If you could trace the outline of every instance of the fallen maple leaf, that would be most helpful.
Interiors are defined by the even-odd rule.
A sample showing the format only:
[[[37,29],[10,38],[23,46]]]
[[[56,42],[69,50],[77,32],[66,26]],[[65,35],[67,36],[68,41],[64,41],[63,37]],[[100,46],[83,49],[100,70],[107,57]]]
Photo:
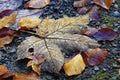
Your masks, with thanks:
[[[65,63],[63,67],[65,72],[68,76],[77,75],[81,73],[85,68],[86,65],[85,64],[81,55],[79,54],[74,57],[69,61]]]
[[[13,78],[13,80],[41,80],[35,72],[31,72],[27,74],[20,73],[16,74]]]
[[[109,9],[112,4],[113,0],[93,0],[95,4],[96,4],[106,9]]]
[[[73,4],[74,7],[84,7],[88,2],[88,0],[78,0],[77,2],[76,0]]]
[[[93,66],[98,65],[102,63],[103,63],[103,62],[106,58],[108,54],[108,52],[106,50],[98,48],[94,49],[89,49],[84,53],[82,55],[84,60],[87,65]]]
[[[82,26],[83,27],[89,23],[88,17],[86,16],[82,16],[78,17],[73,17],[71,18],[67,17],[56,20],[54,19],[49,19],[47,18],[43,20],[42,21],[37,29],[37,33],[33,33],[39,36],[39,38],[37,37],[32,36],[27,38],[18,46],[17,50],[18,60],[26,58],[29,56],[36,54],[39,54],[43,56],[45,60],[41,65],[40,64],[42,70],[45,71],[56,73],[59,73],[64,63],[64,57],[62,53],[62,51],[67,52],[69,52],[69,50],[75,50],[84,51],[88,49],[89,48],[95,48],[100,46],[96,41],[86,36],[80,35],[79,32]],[[31,50],[32,48],[32,52]]]
[[[1,19],[0,20],[0,29],[5,28],[3,27],[8,27],[14,23],[16,19],[16,14],[11,14],[10,16],[6,16]]]
[[[92,36],[97,40],[114,40],[117,35],[117,34],[113,29],[109,28],[101,28],[103,29],[99,29],[98,32],[97,32]]]
[[[32,0],[28,1],[25,5],[25,8],[42,8],[46,6],[50,3],[50,0]]]

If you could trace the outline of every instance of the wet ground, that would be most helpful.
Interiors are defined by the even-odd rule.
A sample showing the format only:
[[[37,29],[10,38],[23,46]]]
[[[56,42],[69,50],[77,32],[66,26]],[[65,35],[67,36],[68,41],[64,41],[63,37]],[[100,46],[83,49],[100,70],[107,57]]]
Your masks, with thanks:
[[[106,41],[98,42],[103,45],[101,46],[109,52],[108,55],[108,56],[104,63],[101,64],[97,66],[93,67],[91,67],[87,66],[85,70],[82,73],[82,74],[76,76],[68,77],[61,71],[61,73],[59,74],[52,74],[47,72],[43,72],[40,76],[43,80],[120,80],[120,77],[118,73],[118,69],[120,69],[120,63],[118,63],[117,59],[120,58],[120,23],[120,2],[119,0],[115,0],[115,1],[110,9],[110,10],[101,9],[102,20],[92,22],[89,24],[92,28],[93,26],[102,27],[109,27],[114,29],[118,34],[117,38],[113,41]],[[28,60],[20,61],[16,62],[17,55],[16,54],[16,49],[19,43],[25,39],[22,37],[19,38],[16,38],[11,44],[5,47],[1,48],[0,49],[0,64],[2,64],[6,65],[9,69],[10,71],[15,72],[22,72],[26,73],[30,71],[31,71],[31,69],[26,67],[26,64]],[[44,8],[44,11],[41,17],[41,18],[45,18],[48,17],[57,19],[66,16],[70,16],[68,17],[74,16],[78,16],[80,15],[76,12],[76,8],[74,8],[72,4],[73,4],[73,0],[60,0],[60,2],[57,2],[57,0],[51,0],[51,2],[48,6]],[[29,36],[28,34],[22,33],[23,36]],[[92,5],[93,3],[89,4]]]

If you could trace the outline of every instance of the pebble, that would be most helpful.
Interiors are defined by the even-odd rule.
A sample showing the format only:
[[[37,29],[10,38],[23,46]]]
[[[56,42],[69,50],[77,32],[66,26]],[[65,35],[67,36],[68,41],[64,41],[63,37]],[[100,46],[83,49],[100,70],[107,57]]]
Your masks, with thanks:
[[[118,8],[118,5],[116,4],[113,6],[116,8]]]
[[[99,69],[99,67],[98,66],[94,66],[94,70],[98,71]]]
[[[120,17],[120,12],[116,11],[113,13],[114,18],[115,17]]]

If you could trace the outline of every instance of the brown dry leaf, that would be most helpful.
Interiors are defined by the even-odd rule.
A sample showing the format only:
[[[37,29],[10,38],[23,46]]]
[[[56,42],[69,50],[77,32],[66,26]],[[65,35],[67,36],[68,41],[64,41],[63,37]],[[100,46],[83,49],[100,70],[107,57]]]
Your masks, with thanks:
[[[6,36],[4,37],[0,37],[0,47],[3,47],[7,44],[11,43],[14,37],[12,36]]]
[[[56,19],[49,19],[47,18],[43,20],[42,21],[39,26],[37,30],[37,33],[33,33],[35,34],[39,36],[40,37],[33,37],[35,36],[28,37],[18,46],[17,50],[18,60],[26,58],[32,55],[33,55],[37,54],[42,55],[45,60],[40,66],[42,70],[43,71],[47,71],[53,73],[59,73],[64,63],[64,56],[62,52],[68,53],[72,50],[75,50],[84,51],[90,48],[95,48],[100,46],[96,41],[86,36],[80,35],[79,33],[81,28],[87,26],[85,25],[89,23],[88,17],[86,14],[85,16],[75,17],[70,17],[72,18],[67,17],[55,20]]]
[[[86,27],[82,29],[81,28],[80,34],[85,35],[91,37],[97,32],[99,31],[97,30],[99,29],[90,27]]]
[[[31,72],[27,74],[20,73],[16,74],[13,78],[13,80],[41,80],[35,72]]]
[[[14,23],[16,19],[16,14],[11,14],[10,16],[6,16],[1,19],[0,20],[0,29],[5,28],[3,27],[8,27]]]
[[[106,9],[109,9],[111,7],[113,0],[93,0],[94,2],[95,3],[100,6]]]
[[[4,79],[2,78],[7,78],[14,75],[14,73],[10,73],[7,68],[6,66],[2,65],[0,65],[0,80]]]
[[[26,8],[42,8],[46,6],[50,3],[50,0],[32,0],[28,1],[25,5]]]
[[[26,18],[21,18],[19,22],[18,21],[18,26],[21,28],[34,29],[32,28],[38,27],[39,23],[40,25],[41,20],[38,18],[30,18],[24,17]]]
[[[63,67],[65,72],[68,76],[77,75],[81,73],[85,68],[86,65],[85,64],[81,55],[79,54],[77,55],[72,59],[66,63],[65,63]]]
[[[6,44],[10,44],[14,38],[15,37],[19,37],[21,35],[19,33],[13,30],[6,28],[2,28],[4,29],[0,29],[0,47],[4,47]]]
[[[102,63],[103,63],[103,62],[106,58],[108,54],[109,53],[105,50],[100,48],[95,48],[97,49],[89,49],[84,53],[82,55],[84,60],[87,65],[93,66],[98,65]]]
[[[73,4],[74,7],[84,7],[86,4],[87,6],[88,0],[77,0],[79,1],[75,1]]]

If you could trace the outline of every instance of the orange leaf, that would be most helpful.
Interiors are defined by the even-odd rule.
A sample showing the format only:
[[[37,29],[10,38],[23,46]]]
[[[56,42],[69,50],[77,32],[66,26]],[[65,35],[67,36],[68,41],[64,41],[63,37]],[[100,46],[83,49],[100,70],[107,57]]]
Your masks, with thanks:
[[[32,72],[27,74],[20,73],[16,74],[13,78],[13,80],[41,80],[36,73]]]
[[[94,0],[94,4],[95,3],[100,6],[106,9],[109,9],[112,4],[113,0]]]
[[[0,76],[8,72],[8,70],[6,66],[2,65],[0,65]]]
[[[85,62],[87,64],[91,66],[93,66],[101,64],[106,58],[108,54],[108,52],[106,50],[98,48],[94,49],[89,49],[84,53],[82,55]]]

